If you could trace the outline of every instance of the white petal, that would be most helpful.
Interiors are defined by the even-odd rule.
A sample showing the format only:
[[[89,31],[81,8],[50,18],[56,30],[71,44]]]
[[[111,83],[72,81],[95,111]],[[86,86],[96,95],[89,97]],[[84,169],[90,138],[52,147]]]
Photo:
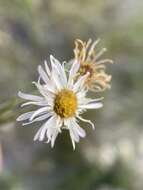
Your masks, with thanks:
[[[75,142],[79,142],[79,136],[77,132],[74,128],[76,126],[73,125],[72,118],[70,119],[65,120],[65,125],[67,125],[67,127],[69,130],[70,135],[73,147],[74,151],[75,149]]]
[[[95,129],[95,127],[93,123],[89,120],[87,120],[81,117],[82,116],[77,116],[77,118],[84,122],[88,123],[93,127],[91,128]]]
[[[24,103],[20,106],[23,107],[29,105],[33,105],[44,106],[48,106],[49,105],[47,101],[43,101],[35,102],[32,101]]]
[[[56,59],[51,55],[50,57],[52,68],[52,73],[53,79],[55,82],[59,90],[60,87],[60,89],[66,87],[67,85],[67,79],[65,71],[59,61]]]
[[[86,95],[87,91],[85,90],[81,90],[83,91],[78,91],[80,92],[76,93],[78,99],[80,100],[80,98],[84,98]]]
[[[56,127],[55,124],[56,126],[56,121],[54,119],[52,122],[52,125],[49,125],[47,129],[46,135],[48,139],[48,142],[52,141],[51,140],[54,129]]]
[[[51,117],[53,113],[52,112],[48,112],[50,113],[45,114],[34,119],[33,121],[41,121],[46,119],[50,117],[50,115]]]
[[[44,63],[46,72],[47,72],[48,76],[52,75],[51,74],[47,61],[45,59]]]
[[[51,140],[53,133],[55,129],[60,132],[58,128],[60,127],[58,120],[58,117],[55,115],[54,115],[50,125],[49,126],[47,130],[47,137],[50,141]]]
[[[70,137],[72,142],[73,150],[75,150],[75,142],[73,134],[69,129]]]
[[[49,125],[47,129],[47,133],[46,134],[48,139],[47,143],[49,143],[51,140],[51,147],[53,147],[57,136],[60,131],[59,130],[60,125],[59,127],[59,125],[57,116],[54,116],[53,119]]]
[[[30,118],[30,122],[31,121],[37,116],[42,114],[43,113],[48,112],[49,107],[43,107],[34,112]]]
[[[31,121],[24,123],[21,125],[23,126],[31,124],[37,121],[43,121],[41,120],[49,119],[53,114],[54,113],[50,112],[49,113],[42,115],[36,118]]]
[[[46,84],[47,83],[49,82],[49,77],[48,76],[41,66],[40,64],[38,67],[38,71],[40,76]]]
[[[83,105],[94,103],[99,103],[99,101],[103,100],[103,97],[94,99],[88,98],[85,97],[86,94],[82,96],[83,95],[79,95],[80,91],[78,94],[77,92],[77,96],[79,108],[82,104]]]
[[[73,138],[75,142],[79,142],[79,136],[77,132],[74,128],[73,126],[69,126],[69,130],[72,135]]]
[[[75,150],[75,142],[71,134],[70,135],[73,147],[73,150]]]
[[[80,127],[77,122],[75,118],[73,118],[72,121],[72,127],[76,134],[77,133],[81,138],[82,136],[82,138],[86,136],[85,130]]]
[[[43,126],[39,129],[34,138],[34,142],[36,140],[43,141],[45,137],[47,129],[48,130],[51,126],[53,126],[54,121],[55,123],[55,117],[54,116],[50,118],[47,122],[43,124]]]
[[[40,133],[39,137],[39,141],[43,141],[44,140],[47,129],[47,125],[45,124]]]
[[[85,97],[79,98],[77,96],[78,108],[80,108],[80,105],[84,105],[88,103],[85,101],[87,101]]]
[[[47,128],[47,123],[48,123],[50,119],[45,123],[44,123],[40,129],[38,131],[34,137],[34,141],[39,140],[39,141],[43,141],[44,140]]]
[[[54,93],[55,91],[52,86],[48,84],[46,84],[46,88],[45,85],[42,85],[39,82],[37,83],[37,82],[33,82],[33,83],[36,86],[39,91],[45,98],[50,95],[50,93]],[[49,93],[50,92],[50,93]]]
[[[80,90],[84,87],[85,80],[89,74],[88,72],[86,75],[80,77],[74,85],[73,90],[76,92]]]
[[[22,98],[27,100],[38,101],[42,101],[43,99],[43,97],[38,96],[24,93],[23,94],[20,90],[18,93],[18,96]]]
[[[84,129],[82,128],[77,124],[75,125],[75,129],[80,137],[84,138],[86,135],[86,133]]]
[[[64,88],[65,87],[61,82],[60,77],[59,79],[59,74],[54,70],[52,70],[52,80],[54,81],[54,85],[55,84],[57,89],[60,90]]]
[[[68,87],[71,87],[72,83],[73,85],[74,77],[75,77],[78,70],[79,70],[80,64],[76,61],[78,60],[74,60],[74,61],[70,70],[69,75],[68,83]]]
[[[67,83],[67,78],[64,67],[62,67],[61,63],[51,55],[50,56],[51,63],[53,63],[54,69],[55,67],[57,71],[61,77],[62,81],[64,84],[65,86]]]
[[[57,129],[55,129],[51,140],[51,146],[53,149],[55,142],[56,138],[59,132]]]
[[[87,99],[87,103],[91,103],[98,102],[104,99],[104,97],[100,97],[100,98],[93,99],[89,98],[85,98]]]
[[[29,111],[31,112],[24,113],[19,116],[16,120],[19,121],[21,121],[29,119],[35,111]]]
[[[94,102],[96,103],[91,103],[83,105],[80,105],[79,108],[88,109],[98,109],[104,106],[103,105],[103,104],[99,102]]]
[[[50,82],[46,84],[45,83],[44,88],[47,88],[45,89],[52,93],[55,93],[56,91],[56,85],[52,82],[54,81],[48,81]]]
[[[65,87],[61,80],[61,77],[57,68],[53,62],[51,62],[52,68],[52,72],[51,77],[53,82],[58,90],[59,90]]]
[[[33,141],[39,140],[41,132],[43,128],[43,125],[37,132],[35,135],[33,140],[35,140]]]

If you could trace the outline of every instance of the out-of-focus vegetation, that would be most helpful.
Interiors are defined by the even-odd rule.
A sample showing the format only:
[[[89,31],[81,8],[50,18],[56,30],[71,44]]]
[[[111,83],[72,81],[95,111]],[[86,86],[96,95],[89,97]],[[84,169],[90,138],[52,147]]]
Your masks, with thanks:
[[[143,1],[137,0],[72,0],[0,0],[0,190],[80,190],[142,190],[143,188],[143,125],[143,99],[143,34]],[[89,38],[95,39],[99,37],[104,39],[99,47],[105,46],[109,49],[105,56],[113,59],[116,64],[108,66],[108,73],[111,73],[113,77],[111,90],[104,93],[104,108],[97,112],[92,111],[84,116],[96,121],[96,130],[92,131],[86,126],[81,126],[87,129],[87,137],[78,144],[75,152],[73,152],[68,134],[65,132],[58,137],[55,148],[51,150],[50,146],[44,143],[39,144],[32,141],[34,135],[40,125],[39,123],[23,128],[20,124],[15,122],[15,118],[22,112],[19,108],[19,101],[16,97],[19,89],[27,92],[35,90],[30,82],[37,79],[36,69],[38,64],[40,64],[52,54],[61,61],[70,60],[73,56],[74,39],[79,38],[86,40]]]

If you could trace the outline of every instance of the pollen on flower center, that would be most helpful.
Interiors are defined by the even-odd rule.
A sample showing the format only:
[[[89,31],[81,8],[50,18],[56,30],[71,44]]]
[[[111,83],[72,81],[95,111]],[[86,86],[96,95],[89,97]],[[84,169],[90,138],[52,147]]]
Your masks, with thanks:
[[[66,89],[64,89],[62,90],[56,94],[55,100],[54,103],[54,110],[57,114],[58,115],[63,118],[68,118],[74,116],[75,113],[77,108],[77,100],[76,96],[73,91]]]

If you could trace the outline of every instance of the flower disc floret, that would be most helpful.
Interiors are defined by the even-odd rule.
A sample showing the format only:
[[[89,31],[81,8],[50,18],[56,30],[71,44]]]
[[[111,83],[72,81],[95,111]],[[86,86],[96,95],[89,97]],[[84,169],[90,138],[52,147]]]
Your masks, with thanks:
[[[57,114],[58,115],[63,118],[68,118],[74,116],[77,108],[77,100],[76,96],[73,91],[65,89],[64,89],[57,93],[57,95],[55,97],[54,106],[54,110]]]

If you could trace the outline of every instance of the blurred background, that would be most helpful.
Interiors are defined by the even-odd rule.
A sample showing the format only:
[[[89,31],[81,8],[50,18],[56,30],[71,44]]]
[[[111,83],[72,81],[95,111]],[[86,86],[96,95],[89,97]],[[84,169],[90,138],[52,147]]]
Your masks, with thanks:
[[[61,0],[0,0],[0,190],[90,190],[143,190],[143,126],[143,62],[143,0],[137,0]],[[49,55],[52,54],[61,61],[70,60],[73,56],[74,40],[77,38],[84,40],[91,38],[95,40],[100,37],[103,40],[97,48],[107,47],[108,51],[103,57],[113,59],[115,64],[108,67],[107,72],[113,75],[112,85],[112,89],[100,94],[105,97],[103,109],[96,111],[91,111],[84,115],[85,117],[96,121],[96,130],[92,131],[87,125],[80,124],[87,130],[87,137],[81,140],[74,152],[67,132],[63,132],[57,139],[55,148],[51,150],[50,146],[44,143],[33,142],[33,136],[41,124],[37,123],[32,126],[22,127],[20,123],[15,122],[16,117],[28,109],[21,110],[19,104],[20,100],[17,97],[18,90],[25,92],[32,92],[34,89],[31,82],[37,79],[37,65],[42,64],[44,59],[48,59]]]

